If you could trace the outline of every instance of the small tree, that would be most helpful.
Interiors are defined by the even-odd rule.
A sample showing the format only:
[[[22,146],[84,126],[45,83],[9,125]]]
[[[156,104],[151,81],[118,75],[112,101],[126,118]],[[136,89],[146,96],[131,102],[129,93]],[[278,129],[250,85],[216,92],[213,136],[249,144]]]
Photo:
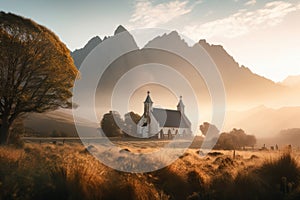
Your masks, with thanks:
[[[204,122],[202,125],[201,124],[199,128],[202,134],[202,135],[206,136],[208,129],[210,125],[208,122]]]
[[[126,113],[124,117],[125,127],[125,131],[128,133],[124,135],[130,134],[128,135],[136,135],[137,131],[137,130],[136,126],[139,121],[141,118],[141,116],[140,115],[133,112],[128,112],[130,113]]]
[[[104,115],[101,121],[101,126],[102,130],[107,137],[112,137],[121,136],[122,134],[122,128],[124,127],[124,123],[119,113],[115,111],[111,111],[108,113],[104,114]]]
[[[235,128],[229,133],[232,138],[234,146],[235,149],[239,149],[246,146],[247,144],[247,140],[246,142],[247,136],[243,129],[237,129]]]
[[[229,150],[240,149],[246,147],[253,147],[256,143],[256,139],[254,135],[249,135],[244,132],[244,130],[240,129],[234,129],[228,133],[222,133],[219,138],[216,145],[215,144],[215,149],[222,149]]]
[[[257,141],[256,142],[256,137],[253,135],[247,135],[246,138],[247,136],[247,141],[246,146],[248,146],[253,148]]]
[[[1,144],[9,143],[10,129],[15,120],[21,115],[31,112],[43,112],[56,109],[60,107],[68,109],[71,105],[70,99],[72,95],[71,90],[75,79],[77,75],[77,70],[67,48],[59,39],[55,34],[43,26],[39,25],[32,21],[13,14],[0,12],[0,124],[1,122],[0,140]]]
[[[204,122],[199,128],[202,133],[202,135],[206,136],[207,137],[209,138],[207,139],[212,139],[218,136],[219,132],[218,128],[214,125],[207,122]],[[210,130],[209,135],[207,135],[208,131],[209,130]]]

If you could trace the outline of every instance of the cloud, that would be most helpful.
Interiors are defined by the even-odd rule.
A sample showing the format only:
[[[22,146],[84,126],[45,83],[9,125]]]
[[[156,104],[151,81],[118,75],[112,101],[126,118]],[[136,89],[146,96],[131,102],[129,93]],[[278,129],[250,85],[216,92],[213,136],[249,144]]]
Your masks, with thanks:
[[[145,28],[156,27],[163,24],[167,23],[176,18],[186,14],[190,13],[196,5],[202,2],[203,1],[198,1],[189,7],[188,4],[189,3],[187,0],[183,1],[176,0],[176,1],[167,2],[154,5],[153,1],[147,0],[143,0],[145,1],[137,1],[135,5],[134,12],[131,16],[131,17],[129,21],[130,22],[132,27],[137,28],[141,28],[141,27]]]
[[[250,0],[248,1],[243,5],[249,6],[252,6],[256,4],[256,0]]]
[[[300,9],[300,4],[296,5],[287,2],[281,1],[273,1],[275,2],[270,2],[264,5],[264,7],[253,11],[248,11],[245,9],[239,11],[225,18],[213,21],[198,25],[197,23],[192,23],[188,25],[183,28],[183,33],[188,36],[192,38],[197,40],[201,38],[211,38],[216,36],[219,37],[234,38],[248,33],[251,31],[267,27],[271,27],[276,25],[280,23],[284,18],[288,14],[292,12]]]

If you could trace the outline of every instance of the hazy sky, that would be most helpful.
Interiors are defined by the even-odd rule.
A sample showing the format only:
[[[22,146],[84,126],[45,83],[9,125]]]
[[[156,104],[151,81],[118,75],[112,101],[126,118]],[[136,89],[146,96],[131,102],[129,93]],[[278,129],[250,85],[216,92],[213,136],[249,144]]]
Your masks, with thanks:
[[[30,18],[54,31],[71,50],[83,47],[91,37],[98,35],[102,38],[106,35],[112,35],[116,27],[120,24],[124,25],[127,29],[131,29],[147,27],[157,27],[166,29],[175,30],[197,41],[204,38],[210,43],[223,45],[226,50],[242,65],[248,67],[254,72],[276,81],[280,81],[287,76],[300,74],[300,0],[277,1],[257,0],[196,0],[192,1],[182,0],[173,1],[159,0],[117,0],[111,1],[89,0],[85,1],[77,0],[0,0],[0,10],[11,12]]]

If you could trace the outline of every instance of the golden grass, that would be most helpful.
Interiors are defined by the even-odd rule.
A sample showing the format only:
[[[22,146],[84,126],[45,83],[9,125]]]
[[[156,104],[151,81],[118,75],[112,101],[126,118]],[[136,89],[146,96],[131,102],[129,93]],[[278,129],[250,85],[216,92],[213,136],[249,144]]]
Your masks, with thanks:
[[[281,199],[297,199],[299,194],[299,177],[295,177],[291,191],[281,190],[282,178],[286,176],[289,182],[290,176],[289,171],[299,172],[298,164],[294,158],[299,158],[299,153],[295,151],[290,159],[280,152],[236,151],[236,158],[233,160],[233,151],[218,151],[222,155],[200,156],[196,149],[188,149],[186,153],[169,166],[157,171],[149,173],[125,173],[114,170],[104,165],[86,151],[81,144],[72,143],[64,145],[44,144],[26,144],[21,150],[10,147],[0,147],[0,199],[139,199],[143,200],[152,199],[258,199],[264,198]],[[136,142],[133,147],[128,143],[122,144],[122,148],[127,148],[131,151],[137,151],[139,147]],[[258,196],[245,198],[243,194],[256,191]],[[140,151],[151,151],[156,149],[150,146],[145,149],[140,147]],[[276,178],[272,178],[272,170],[280,175]]]

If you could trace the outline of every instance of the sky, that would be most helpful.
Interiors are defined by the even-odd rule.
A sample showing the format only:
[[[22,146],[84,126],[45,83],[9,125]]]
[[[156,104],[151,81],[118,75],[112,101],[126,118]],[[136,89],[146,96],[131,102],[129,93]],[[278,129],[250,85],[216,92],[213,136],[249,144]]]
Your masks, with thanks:
[[[111,1],[89,0],[84,1],[80,0],[0,0],[0,10],[17,14],[31,19],[55,32],[70,50],[81,48],[86,44],[88,40],[97,35],[101,37],[112,35],[117,26],[121,24],[129,30],[141,28],[158,28],[174,30],[196,41],[206,39],[209,43],[222,45],[230,55],[232,55],[239,64],[250,68],[253,72],[277,82],[281,81],[290,75],[300,75],[300,0],[275,1],[271,0],[181,0],[170,1],[164,0],[117,0]]]

